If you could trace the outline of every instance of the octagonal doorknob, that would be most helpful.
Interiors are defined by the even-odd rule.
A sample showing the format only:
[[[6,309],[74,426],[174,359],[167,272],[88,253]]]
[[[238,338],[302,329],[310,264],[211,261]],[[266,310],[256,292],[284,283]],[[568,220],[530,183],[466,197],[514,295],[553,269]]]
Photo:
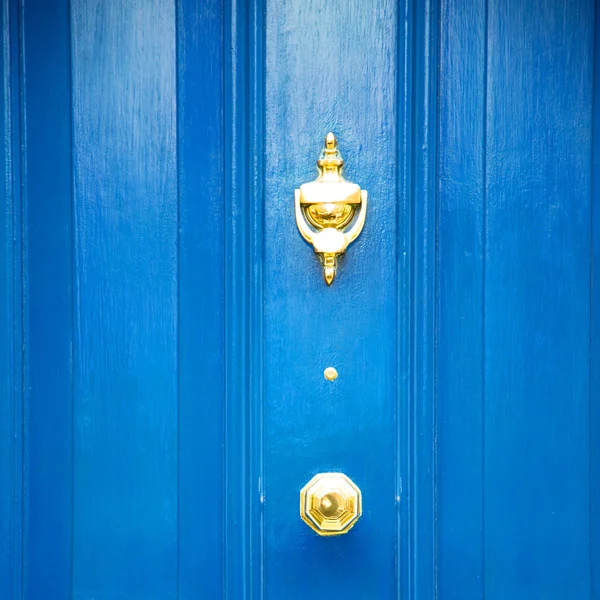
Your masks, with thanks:
[[[362,497],[360,489],[344,473],[321,473],[316,475],[302,488],[300,496],[300,515],[303,521],[320,536],[329,536],[345,534],[353,527],[362,513]]]

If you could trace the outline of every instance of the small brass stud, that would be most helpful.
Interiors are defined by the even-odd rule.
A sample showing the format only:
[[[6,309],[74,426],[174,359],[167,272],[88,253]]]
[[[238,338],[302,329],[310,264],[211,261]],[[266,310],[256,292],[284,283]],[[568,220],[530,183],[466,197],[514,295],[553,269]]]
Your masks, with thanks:
[[[338,377],[338,373],[336,369],[333,367],[327,367],[324,371],[324,376],[328,381],[332,381],[336,379]]]

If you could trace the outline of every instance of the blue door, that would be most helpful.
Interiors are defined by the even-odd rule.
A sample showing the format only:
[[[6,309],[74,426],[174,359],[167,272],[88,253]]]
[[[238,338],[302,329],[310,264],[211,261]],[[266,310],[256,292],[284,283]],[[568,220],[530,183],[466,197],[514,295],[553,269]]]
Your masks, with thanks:
[[[600,17],[593,0],[119,0],[3,0],[2,7],[3,176],[0,239],[0,600],[291,600],[323,597],[350,600],[600,600],[600,256],[599,151]]]

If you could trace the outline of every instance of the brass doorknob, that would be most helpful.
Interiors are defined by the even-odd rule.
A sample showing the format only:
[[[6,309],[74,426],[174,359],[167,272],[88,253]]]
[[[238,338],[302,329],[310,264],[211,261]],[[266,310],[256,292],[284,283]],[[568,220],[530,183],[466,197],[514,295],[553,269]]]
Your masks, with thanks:
[[[300,496],[300,515],[303,521],[317,533],[322,536],[331,536],[347,533],[355,524],[362,513],[362,497],[360,489],[343,473],[321,473],[316,475],[302,488]]]

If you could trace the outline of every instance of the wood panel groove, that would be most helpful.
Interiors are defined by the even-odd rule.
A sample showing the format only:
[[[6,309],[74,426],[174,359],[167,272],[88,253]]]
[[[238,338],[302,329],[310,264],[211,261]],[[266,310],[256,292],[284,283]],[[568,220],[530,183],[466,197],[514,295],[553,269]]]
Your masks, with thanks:
[[[2,163],[2,187],[0,205],[2,212],[0,228],[0,338],[3,342],[0,349],[0,397],[6,400],[0,404],[0,485],[5,492],[0,497],[0,596],[17,600],[22,595],[23,509],[23,329],[23,266],[21,162],[21,86],[20,3],[16,0],[3,0],[1,9],[2,69],[2,125],[4,156]]]
[[[263,367],[262,302],[263,176],[263,158],[264,86],[262,74],[264,67],[264,32],[263,23],[265,7],[263,0],[230,0],[225,3],[224,54],[224,141],[225,263],[224,268],[225,292],[225,550],[224,598],[234,600],[263,598],[262,507],[264,479],[262,471],[262,371]]]
[[[61,598],[71,598],[72,555],[73,463],[73,290],[71,285],[73,274],[70,49],[69,10],[67,1],[49,4],[32,0],[22,4],[22,49],[26,75],[24,79],[27,113],[25,125],[23,159],[27,168],[23,183],[27,195],[25,240],[27,248],[25,290],[27,323],[24,342],[26,362],[26,459],[25,478],[27,486],[26,498],[23,595],[27,598],[36,598],[50,588]],[[39,515],[54,515],[50,518],[39,520]]]
[[[408,596],[417,600],[424,600],[437,597],[437,564],[436,431],[437,397],[435,365],[437,336],[436,317],[437,272],[436,259],[437,211],[438,81],[439,5],[434,0],[421,3],[412,3],[413,74],[408,79],[411,83],[414,103],[410,115],[413,123],[410,158],[412,163],[410,212],[411,222],[410,345],[409,363],[411,387],[409,396],[410,434],[410,455],[409,480],[411,484],[410,535],[409,553],[411,563],[409,575]]]
[[[597,2],[594,6],[595,12],[593,82],[592,115],[593,123],[591,156],[592,180],[590,210],[591,225],[590,230],[590,340],[589,369],[590,381],[589,396],[589,427],[590,443],[589,447],[590,457],[589,467],[590,487],[589,504],[590,534],[589,538],[590,566],[590,600],[600,600],[600,12]]]
[[[179,240],[178,339],[179,404],[178,427],[178,554],[179,558],[178,591],[180,598],[219,598],[223,596],[224,568],[224,522],[225,408],[225,321],[224,298],[225,251],[223,242],[225,212],[223,192],[224,184],[223,77],[222,65],[224,50],[223,26],[224,8],[222,0],[177,0],[177,103]]]

